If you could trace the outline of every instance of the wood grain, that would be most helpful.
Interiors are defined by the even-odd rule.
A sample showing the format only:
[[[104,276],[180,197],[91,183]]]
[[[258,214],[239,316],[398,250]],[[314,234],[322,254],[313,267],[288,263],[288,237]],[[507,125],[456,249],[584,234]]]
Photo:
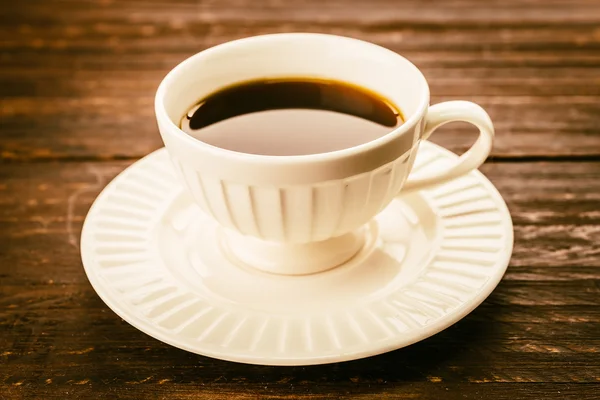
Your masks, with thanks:
[[[109,159],[138,158],[162,146],[153,113],[153,98],[150,91],[140,97],[121,95],[115,90],[115,96],[71,97],[13,97],[4,99],[0,114],[3,120],[1,156],[5,161],[78,159]],[[521,96],[509,98],[450,95],[442,97],[434,97],[434,102],[459,98],[475,101],[485,107],[496,122],[497,135],[492,160],[512,159],[521,157],[540,156],[575,156],[600,157],[600,136],[595,131],[600,113],[600,97],[571,98],[567,97],[537,97]],[[455,123],[442,128],[432,136],[432,140],[460,154],[470,147],[475,137],[475,128],[465,123]]]
[[[0,160],[11,161],[78,159],[82,160],[138,158],[161,146],[152,108],[154,91],[167,71],[187,57],[210,46],[250,35],[291,31],[313,31],[351,36],[378,43],[406,56],[421,68],[430,81],[433,103],[451,99],[464,99],[478,102],[488,110],[496,124],[497,135],[493,161],[554,157],[600,159],[600,137],[598,133],[600,94],[600,31],[593,21],[600,20],[600,7],[593,1],[539,3],[534,1],[486,2],[484,7],[473,1],[438,2],[427,7],[416,1],[395,2],[380,0],[368,5],[357,1],[300,1],[291,7],[280,1],[261,1],[260,6],[248,1],[183,1],[171,2],[125,1],[55,2],[38,0],[25,7],[6,8],[0,12],[0,50],[3,62],[0,66],[0,86],[3,96],[0,113],[2,119]],[[433,136],[433,140],[458,153],[465,151],[473,141],[473,128],[465,124],[452,124]]]
[[[600,4],[597,0],[428,0],[300,0],[292,2],[277,0],[33,0],[0,6],[0,399],[143,399],[341,399],[597,399],[600,387]],[[465,319],[428,340],[381,356],[325,366],[284,368],[252,366],[215,360],[178,350],[143,334],[116,316],[96,295],[83,273],[78,247],[81,226],[90,205],[102,188],[131,162],[161,146],[152,109],[154,91],[164,75],[181,60],[207,47],[250,35],[293,31],[313,31],[350,36],[380,44],[408,57],[424,72],[431,85],[432,103],[453,99],[477,101],[489,111],[498,130],[493,155],[482,169],[506,199],[515,225],[515,249],[505,278],[488,299]],[[468,149],[476,134],[467,124],[449,124],[433,136],[433,140],[458,153]]]
[[[600,214],[596,212],[600,190],[600,163],[510,163],[485,165],[483,171],[504,195],[514,218],[516,239],[514,255],[504,280],[484,304],[461,322],[434,337],[408,348],[365,360],[319,367],[293,368],[259,367],[223,362],[189,354],[156,341],[123,322],[102,303],[88,283],[80,263],[77,241],[85,213],[101,188],[130,162],[40,163],[28,164],[8,164],[0,167],[1,188],[0,241],[4,244],[0,311],[0,331],[9,332],[2,338],[3,359],[7,368],[0,380],[13,394],[26,393],[29,388],[40,396],[57,396],[68,391],[83,397],[90,393],[110,394],[110,387],[132,388],[136,396],[155,392],[170,398],[185,398],[200,387],[208,398],[244,398],[249,394],[288,398],[301,394],[316,398],[337,396],[340,389],[357,395],[384,395],[401,398],[416,393],[433,396],[451,388],[462,395],[476,396],[475,384],[486,384],[486,395],[503,396],[498,388],[487,384],[548,383],[555,385],[531,386],[532,392],[511,389],[511,394],[533,399],[552,387],[566,389],[565,383],[597,382],[600,377],[600,254],[597,245],[600,235]],[[175,382],[187,388],[180,391],[168,384]],[[582,386],[581,397],[594,393]]]

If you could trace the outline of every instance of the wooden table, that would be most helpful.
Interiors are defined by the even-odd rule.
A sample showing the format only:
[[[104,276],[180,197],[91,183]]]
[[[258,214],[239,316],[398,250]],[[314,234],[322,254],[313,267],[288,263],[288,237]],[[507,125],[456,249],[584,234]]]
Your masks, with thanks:
[[[382,0],[337,0],[125,1],[32,0],[4,2],[0,10],[0,151],[0,399],[137,398],[161,399],[334,398],[530,399],[600,399],[600,3],[596,0],[492,0],[404,1]],[[154,122],[153,93],[164,74],[184,58],[209,46],[244,36],[285,31],[318,31],[366,39],[404,54],[423,70],[430,82],[434,103],[449,99],[475,100],[489,111],[498,129],[494,153],[482,170],[503,194],[514,218],[516,243],[507,275],[487,301],[462,321],[434,337],[404,349],[368,359],[325,366],[284,368],[241,365],[187,353],[148,337],[117,317],[96,295],[82,269],[78,246],[80,229],[89,206],[105,184],[129,164],[162,145]],[[468,147],[476,135],[468,125],[452,124],[436,134],[433,140],[459,153]]]

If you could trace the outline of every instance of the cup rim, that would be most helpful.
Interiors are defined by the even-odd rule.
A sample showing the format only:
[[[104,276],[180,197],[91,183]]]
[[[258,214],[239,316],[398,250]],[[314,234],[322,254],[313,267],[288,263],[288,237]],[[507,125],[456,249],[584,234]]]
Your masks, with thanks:
[[[159,85],[155,97],[155,112],[158,120],[166,124],[169,131],[176,134],[179,140],[183,140],[186,145],[191,146],[197,149],[211,152],[213,155],[235,159],[239,161],[248,161],[265,164],[301,164],[319,162],[326,162],[354,156],[388,144],[404,134],[408,134],[424,115],[429,105],[430,93],[427,81],[423,74],[411,61],[397,53],[382,46],[366,41],[345,36],[319,33],[301,32],[292,32],[258,35],[229,41],[203,50],[185,59],[168,72]],[[268,41],[277,38],[295,38],[309,36],[337,39],[376,47],[402,60],[421,80],[422,88],[421,100],[416,109],[401,125],[382,136],[370,141],[354,146],[328,152],[294,155],[267,155],[241,152],[212,145],[195,138],[185,132],[171,120],[164,105],[164,97],[172,80],[177,79],[177,75],[186,65],[194,60],[208,55],[242,46],[247,42]]]

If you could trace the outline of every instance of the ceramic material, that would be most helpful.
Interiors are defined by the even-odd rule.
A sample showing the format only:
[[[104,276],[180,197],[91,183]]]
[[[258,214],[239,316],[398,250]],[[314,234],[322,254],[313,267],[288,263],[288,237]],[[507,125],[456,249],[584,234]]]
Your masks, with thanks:
[[[448,183],[428,190],[416,191],[396,198],[371,221],[362,227],[365,243],[351,260],[329,271],[303,276],[288,276],[265,273],[239,263],[230,255],[227,241],[223,241],[223,228],[199,208],[175,178],[167,152],[162,148],[134,164],[117,177],[99,196],[87,216],[82,233],[81,250],[86,273],[98,294],[119,316],[147,334],[172,345],[195,353],[238,362],[275,365],[306,365],[351,360],[400,348],[433,335],[464,317],[487,297],[503,276],[511,254],[513,237],[510,215],[499,193],[481,173],[473,171]],[[454,165],[458,156],[425,141],[421,147],[413,169],[417,176],[426,176]]]
[[[365,236],[358,230],[389,204],[401,190],[415,190],[448,181],[478,167],[490,153],[494,129],[487,113],[478,105],[463,101],[452,101],[429,107],[429,88],[423,75],[412,63],[394,52],[367,42],[337,36],[317,34],[275,34],[243,39],[214,47],[189,58],[173,69],[165,78],[157,91],[155,107],[160,132],[178,173],[202,209],[232,233],[226,236],[235,258],[269,272],[285,274],[305,274],[329,269],[353,257],[364,244]],[[178,128],[179,120],[195,102],[225,86],[247,80],[290,76],[311,77],[346,81],[379,93],[400,107],[406,119],[405,123],[387,135],[361,145],[327,153],[283,157],[246,154],[218,148],[191,137]],[[443,170],[436,170],[418,177],[409,175],[420,143],[441,125],[453,121],[467,121],[480,129],[480,135],[471,149]]]

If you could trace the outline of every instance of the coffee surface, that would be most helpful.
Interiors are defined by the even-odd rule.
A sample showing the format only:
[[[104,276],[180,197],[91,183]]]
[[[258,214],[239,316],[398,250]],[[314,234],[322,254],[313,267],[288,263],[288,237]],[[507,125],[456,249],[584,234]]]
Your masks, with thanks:
[[[181,121],[181,129],[194,137],[211,145],[240,152],[268,155],[296,155],[322,153],[351,147],[371,141],[388,133],[403,122],[401,112],[387,100],[365,89],[344,82],[297,78],[299,79],[261,80],[242,83],[221,90],[203,99],[190,108]]]

